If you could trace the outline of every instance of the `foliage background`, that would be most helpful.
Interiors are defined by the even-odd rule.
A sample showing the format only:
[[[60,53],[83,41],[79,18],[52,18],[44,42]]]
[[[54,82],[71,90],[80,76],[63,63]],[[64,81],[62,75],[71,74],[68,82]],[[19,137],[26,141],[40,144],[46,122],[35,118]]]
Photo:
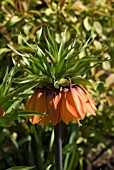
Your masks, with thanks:
[[[62,124],[63,155],[64,170],[73,170],[77,169],[82,170],[86,168],[87,170],[92,169],[97,169],[109,170],[114,169],[114,125],[114,57],[114,0],[102,0],[102,4],[100,0],[84,0],[86,1],[78,0],[62,0],[58,1],[48,0],[23,0],[25,1],[17,0],[1,0],[0,3],[0,84],[2,82],[7,66],[11,69],[14,64],[14,59],[23,64],[23,60],[13,52],[7,45],[8,44],[18,48],[23,47],[22,35],[20,33],[24,34],[25,37],[28,42],[33,42],[37,35],[37,31],[43,26],[48,26],[55,31],[56,40],[59,44],[61,35],[67,26],[68,27],[67,34],[67,39],[68,43],[73,37],[81,37],[84,43],[91,36],[95,35],[96,37],[87,50],[80,54],[82,56],[106,46],[107,48],[100,56],[101,59],[108,57],[113,60],[104,63],[93,69],[89,73],[86,78],[92,82],[96,90],[87,87],[92,94],[97,104],[98,111],[96,117],[88,116],[86,118],[82,123],[83,127],[78,127],[74,122],[69,125]],[[34,126],[26,122],[24,118],[19,118],[17,121],[13,122],[11,127],[0,127],[0,169],[3,170],[16,165],[36,166],[36,169],[44,170],[51,165],[50,169],[54,169],[55,162],[54,161],[54,144],[53,142],[54,138],[53,127],[50,125],[45,127],[40,124]],[[25,100],[23,100],[19,107],[23,110],[24,106]],[[13,84],[11,88],[17,89],[19,85]],[[17,77],[22,74],[20,71],[20,75],[16,75]]]

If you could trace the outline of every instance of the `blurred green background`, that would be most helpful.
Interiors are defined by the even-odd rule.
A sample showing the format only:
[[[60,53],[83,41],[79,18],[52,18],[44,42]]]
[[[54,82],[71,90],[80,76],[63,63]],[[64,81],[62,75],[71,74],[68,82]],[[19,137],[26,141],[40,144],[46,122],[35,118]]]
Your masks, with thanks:
[[[55,32],[56,41],[59,43],[63,32],[67,27],[67,42],[76,37],[81,37],[84,43],[91,35],[96,37],[87,50],[83,51],[80,55],[86,55],[86,53],[91,54],[92,51],[98,50],[106,46],[106,50],[100,54],[100,58],[103,59],[107,58],[107,57],[113,61],[108,61],[91,70],[88,74],[86,78],[91,81],[95,89],[87,87],[97,104],[97,116],[95,117],[88,115],[82,122],[82,128],[72,122],[68,126],[62,123],[63,156],[63,170],[114,170],[114,0],[61,0],[57,1],[51,0],[1,0],[0,3],[0,82],[1,84],[7,67],[12,68],[15,60],[21,62],[21,58],[16,54],[7,46],[8,44],[17,48],[17,49],[23,46],[22,35],[19,33],[23,34],[28,42],[33,42],[37,35],[37,31],[43,26],[47,26]],[[32,125],[23,118],[19,118],[18,121],[13,122],[11,127],[0,127],[0,170],[5,170],[13,166],[35,166],[37,170],[55,170],[54,144],[54,137],[53,126],[51,125],[45,127],[39,123],[38,125]],[[24,100],[19,107],[24,109]],[[19,87],[14,84],[11,88],[15,88]]]

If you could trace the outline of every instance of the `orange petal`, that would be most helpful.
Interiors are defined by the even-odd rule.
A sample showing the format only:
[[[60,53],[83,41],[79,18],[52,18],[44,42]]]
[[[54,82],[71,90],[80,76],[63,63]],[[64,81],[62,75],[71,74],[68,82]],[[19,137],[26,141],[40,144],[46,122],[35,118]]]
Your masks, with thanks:
[[[94,104],[94,102],[92,102],[93,100],[87,97],[89,96],[85,94],[87,93],[83,93],[85,92],[83,91],[79,88],[76,89],[78,95],[82,101],[83,103],[83,108],[85,113],[90,113],[94,115],[97,115],[95,114],[96,108]]]
[[[36,98],[35,98],[33,111],[36,111],[37,112],[46,114],[47,109],[46,98],[46,94],[41,92],[37,92],[36,94]],[[35,124],[39,122],[41,118],[41,116],[34,116],[32,120],[32,123]]]
[[[27,102],[25,106],[25,110],[31,110],[32,108],[33,102],[32,101],[34,100],[35,94],[36,93],[32,94],[32,95]]]
[[[73,116],[75,116],[76,119],[83,119],[85,116],[83,108],[82,102],[78,96],[75,89],[73,88],[71,88],[66,94],[66,99],[68,103],[68,108],[70,112],[71,112]]]
[[[25,107],[25,109],[35,111],[37,112],[46,114],[47,108],[46,99],[46,95],[44,93],[37,91],[39,92],[34,93],[31,97],[27,103]],[[35,124],[39,122],[41,118],[42,117],[38,116],[34,115],[36,116],[29,116],[28,115],[27,120],[29,119],[32,124]]]
[[[47,94],[47,99],[48,113],[46,114],[48,114],[53,125],[56,125],[60,120],[60,105],[61,99],[61,95],[60,91],[59,94],[55,94],[55,92],[51,92],[53,93]]]
[[[88,100],[89,98],[89,100],[93,106],[93,107],[97,108],[95,107],[96,103],[93,101],[92,96],[92,95],[80,85],[77,86],[80,86],[76,89],[80,89],[86,96]]]
[[[44,91],[43,93],[38,91],[37,93],[36,91],[36,97],[34,103],[34,107],[33,111],[36,111],[37,112],[46,114],[47,110],[46,95]],[[41,116],[33,116],[32,119],[32,124],[36,124],[37,123],[41,120]]]
[[[47,116],[45,116],[41,118],[41,122],[45,125],[49,125],[48,124],[50,120],[50,117],[46,115]]]
[[[62,95],[61,105],[60,110],[60,116],[63,121],[67,124],[71,123],[69,122],[76,119],[75,118],[72,113],[68,108],[69,108],[69,104],[66,97],[67,93],[66,95],[67,92],[63,92]]]
[[[34,109],[34,101],[36,96],[35,93],[34,93],[29,99],[27,103],[26,104],[25,109],[28,110],[34,111],[33,107]],[[26,120],[28,120],[28,118],[31,122],[32,124],[32,120],[33,116],[27,116]]]

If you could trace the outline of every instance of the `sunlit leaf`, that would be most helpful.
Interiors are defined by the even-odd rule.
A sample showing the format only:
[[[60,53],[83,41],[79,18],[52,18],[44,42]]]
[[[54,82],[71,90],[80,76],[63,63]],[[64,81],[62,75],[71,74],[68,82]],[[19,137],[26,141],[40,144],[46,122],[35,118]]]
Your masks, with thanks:
[[[93,84],[89,81],[85,79],[80,77],[81,78],[76,77],[78,78],[73,78],[73,83],[77,84],[86,85],[93,87]]]
[[[22,18],[19,17],[15,15],[15,16],[12,17],[10,21],[11,26],[12,25],[16,24],[16,23],[21,21]]]
[[[93,27],[98,34],[101,35],[103,30],[102,25],[99,23],[101,22],[95,21],[94,20]]]
[[[114,84],[114,73],[110,74],[106,79],[106,85],[109,87],[113,86]]]
[[[5,170],[25,170],[34,169],[36,167],[34,166],[30,167],[26,166],[14,166],[16,167],[12,167]]]
[[[107,94],[106,98],[108,102],[109,106],[114,106],[114,96],[108,95]]]
[[[92,20],[88,15],[84,20],[84,26],[88,32],[89,31],[92,29],[92,25],[91,24]]]
[[[39,113],[34,111],[26,110],[21,110],[23,111],[18,111],[18,116],[26,116],[24,117],[29,116],[37,115],[40,116],[46,116],[46,114]]]
[[[68,30],[65,30],[62,36],[61,44],[60,44],[58,52],[58,61],[59,61],[61,57],[64,50],[64,48],[66,40],[66,31]]]
[[[36,34],[37,42],[39,40],[42,34],[42,28],[39,28],[41,29],[37,31]]]

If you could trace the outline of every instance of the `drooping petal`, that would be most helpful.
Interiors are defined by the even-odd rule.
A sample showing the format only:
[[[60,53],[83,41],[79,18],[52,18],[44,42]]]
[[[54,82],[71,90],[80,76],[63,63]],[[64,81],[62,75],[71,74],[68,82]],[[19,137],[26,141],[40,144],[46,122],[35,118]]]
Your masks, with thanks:
[[[68,100],[67,102],[67,98],[66,95],[67,97],[67,92],[63,92],[62,95],[61,103],[60,112],[60,116],[63,121],[67,124],[71,123],[69,122],[76,119],[75,118],[73,114],[72,115],[72,111],[73,107],[69,105]]]
[[[47,110],[47,106],[46,97],[46,93],[44,92],[37,92],[36,95],[35,104],[34,111],[35,111],[46,114]]]
[[[94,115],[96,115],[96,114],[95,111],[96,113],[96,108],[94,103],[91,97],[87,97],[92,95],[87,95],[87,93],[86,93],[80,88],[78,86],[76,90],[78,95],[81,99],[83,103],[83,108],[85,113],[90,113]]]
[[[95,107],[96,103],[93,101],[92,96],[89,92],[80,85],[77,86],[81,87],[79,89],[83,91],[89,100],[91,104],[93,107],[93,108],[97,108]]]
[[[34,103],[36,95],[35,92],[29,99],[25,106],[25,110],[29,110],[34,111]],[[26,120],[30,120],[32,124],[32,117],[34,116],[27,116]]]
[[[56,91],[52,86],[45,88],[41,86],[41,87],[37,89],[36,93],[34,93],[28,101],[25,107],[25,109],[35,111],[41,113],[46,114],[46,116],[28,116],[27,119],[29,119],[32,124],[38,123],[40,120],[44,125],[48,125],[49,122],[51,122],[54,126],[62,120],[67,124],[69,124],[71,120],[72,121],[76,121],[83,120],[86,114],[86,113],[90,113],[94,115],[95,115],[96,109],[95,105],[96,105],[92,98],[92,96],[80,85],[72,84],[74,85],[71,85],[67,86],[58,92],[58,90]]]
[[[50,117],[48,109],[48,105],[47,94],[46,95],[46,116],[42,117],[41,116],[41,121],[44,125],[48,125],[48,124],[50,121]]]
[[[27,102],[25,106],[25,110],[32,110],[33,108],[33,102],[35,95],[35,93],[33,94],[32,95]]]
[[[75,110],[75,112],[71,114],[75,114],[75,116],[76,118],[81,120],[84,119],[85,115],[84,108],[83,110],[83,105],[82,101],[76,92],[77,91],[73,88],[72,88],[69,90],[71,98],[70,96],[69,101],[69,103],[71,103]],[[67,97],[68,99],[68,94]]]
[[[81,120],[84,119],[85,115],[85,113],[83,107],[83,102],[82,101],[76,92],[77,91],[73,88],[71,89],[72,99],[74,103],[74,107],[77,114],[77,117],[75,117]]]
[[[35,93],[34,93],[28,101],[25,107],[26,110],[30,110],[35,111],[37,112],[46,114],[47,108],[46,100],[46,96],[45,93],[43,93],[39,91]],[[32,124],[35,124],[39,122],[41,118],[39,118],[41,117],[36,115],[34,116],[29,116],[28,115],[27,120],[29,119]]]
[[[36,98],[35,98],[33,111],[35,111],[41,113],[46,114],[47,110],[46,96],[45,92],[43,93],[38,91],[37,93],[36,91]],[[38,116],[36,115],[32,117],[32,124],[35,124],[39,122],[41,118],[41,116]]]
[[[43,123],[45,126],[48,125],[49,121],[50,123],[50,119],[49,115],[45,114],[47,115],[41,118],[42,125]]]
[[[55,125],[59,122],[60,122],[60,107],[61,93],[57,94],[56,93],[52,91],[53,92],[50,92],[48,93],[46,98],[47,104],[47,113],[46,111],[47,116],[46,116],[42,118],[41,117],[41,122],[45,125],[47,125],[49,122],[50,120],[52,124]]]
[[[60,94],[56,94],[55,92],[51,92],[53,93],[47,94],[47,100],[48,114],[53,125],[56,125],[60,120],[60,108],[61,96],[61,92],[58,93]]]

